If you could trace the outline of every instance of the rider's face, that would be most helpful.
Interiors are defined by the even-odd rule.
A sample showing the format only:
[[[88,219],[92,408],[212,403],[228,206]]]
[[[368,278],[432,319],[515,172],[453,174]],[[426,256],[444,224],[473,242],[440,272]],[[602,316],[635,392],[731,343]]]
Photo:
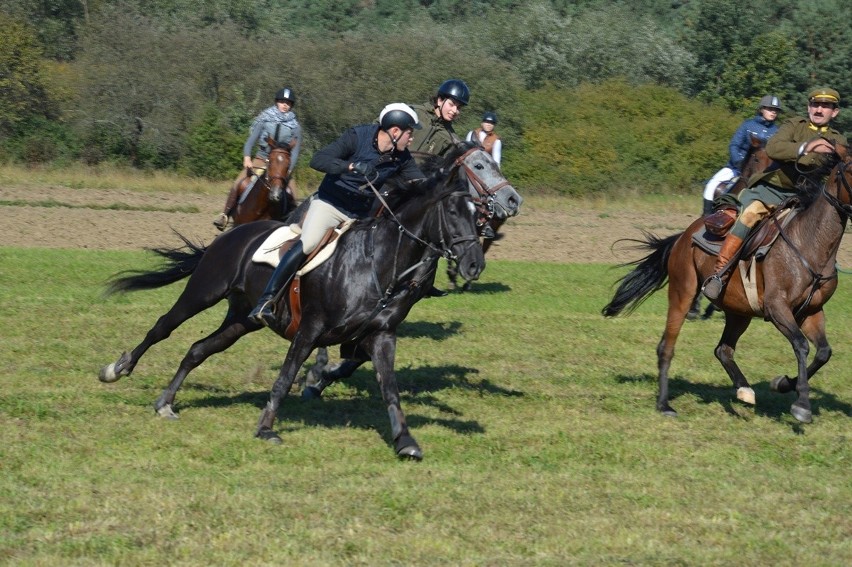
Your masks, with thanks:
[[[763,107],[759,110],[764,120],[772,122],[776,120],[779,111],[777,109],[765,107]]]
[[[461,105],[451,98],[438,98],[436,112],[440,118],[447,122],[452,122],[460,116],[461,109],[463,105]]]
[[[292,104],[288,101],[284,100],[278,100],[277,102],[276,100],[276,105],[279,111],[283,113],[284,112],[288,112],[292,108]]]
[[[414,129],[409,129],[401,130],[397,128],[400,133],[398,135],[396,145],[397,150],[401,151],[405,149],[410,145],[411,141],[411,136]]]
[[[808,107],[808,112],[810,120],[815,126],[825,126],[838,115],[839,109],[836,105],[830,102],[818,101],[810,101]]]

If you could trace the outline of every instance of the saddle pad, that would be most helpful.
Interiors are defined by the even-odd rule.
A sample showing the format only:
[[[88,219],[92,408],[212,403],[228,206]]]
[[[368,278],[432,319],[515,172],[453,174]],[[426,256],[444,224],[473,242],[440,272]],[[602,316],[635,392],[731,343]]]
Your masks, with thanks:
[[[262,244],[258,248],[252,256],[252,261],[256,263],[264,263],[274,267],[278,266],[280,259],[279,249],[287,241],[297,239],[301,231],[301,227],[295,224],[281,227],[272,232]]]
[[[273,267],[277,267],[280,261],[279,249],[288,241],[296,239],[301,233],[301,227],[295,223],[275,230],[259,247],[252,257],[252,262],[268,264]],[[297,275],[301,276],[311,271],[328,259],[333,254],[340,236],[346,232],[355,221],[351,219],[333,229],[337,236],[331,242],[315,253],[311,259],[297,271]]]

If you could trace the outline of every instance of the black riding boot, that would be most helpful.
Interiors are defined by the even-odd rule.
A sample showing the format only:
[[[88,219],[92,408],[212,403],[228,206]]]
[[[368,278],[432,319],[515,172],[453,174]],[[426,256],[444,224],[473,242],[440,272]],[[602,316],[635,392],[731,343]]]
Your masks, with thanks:
[[[712,213],[714,208],[714,201],[705,199],[703,201],[703,216],[706,216]]]
[[[280,290],[290,281],[305,259],[302,243],[300,239],[285,254],[280,260],[256,306],[249,315],[250,319],[259,324],[270,326],[275,320],[274,308],[275,298]]]

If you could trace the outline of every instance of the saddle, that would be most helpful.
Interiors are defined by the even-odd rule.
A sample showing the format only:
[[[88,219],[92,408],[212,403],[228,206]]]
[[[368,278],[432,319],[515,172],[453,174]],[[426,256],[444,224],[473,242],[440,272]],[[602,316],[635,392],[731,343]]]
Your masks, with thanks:
[[[734,260],[746,260],[752,257],[760,261],[766,254],[781,232],[800,211],[798,198],[790,198],[781,203],[774,211],[754,227],[749,233]],[[733,225],[739,209],[727,202],[719,205],[715,211],[705,218],[705,231],[696,232],[692,238],[694,244],[710,255],[718,255],[722,243],[729,230]]]
[[[286,297],[286,303],[291,315],[290,322],[284,333],[285,338],[291,340],[295,334],[301,322],[301,311],[300,278],[319,266],[333,255],[339,238],[354,224],[355,220],[351,219],[328,230],[318,245],[308,256],[291,281],[282,295]],[[282,257],[294,244],[298,239],[301,233],[301,225],[295,223],[275,229],[258,248],[252,256],[252,261],[258,263],[264,263],[276,268]]]

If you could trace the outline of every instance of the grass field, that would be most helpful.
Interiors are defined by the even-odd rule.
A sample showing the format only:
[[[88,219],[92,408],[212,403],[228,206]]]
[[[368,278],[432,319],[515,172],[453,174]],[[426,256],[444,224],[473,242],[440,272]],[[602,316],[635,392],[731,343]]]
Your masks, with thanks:
[[[801,426],[787,412],[793,397],[769,392],[768,379],[795,368],[791,347],[769,324],[756,321],[741,342],[737,357],[758,394],[756,408],[742,406],[712,352],[723,325],[722,318],[686,324],[673,365],[672,402],[681,417],[669,419],[655,413],[656,346],[664,321],[665,293],[658,293],[629,318],[606,320],[599,313],[621,271],[603,266],[491,262],[474,292],[420,302],[401,329],[397,360],[404,412],[425,454],[423,463],[398,462],[390,446],[388,418],[369,364],[317,401],[303,402],[296,393],[284,401],[277,425],[285,444],[276,447],[253,439],[253,429],[288,344],[267,330],[248,336],[192,373],[177,398],[178,422],[154,417],[152,405],[190,344],[214,328],[223,314],[224,304],[192,320],[143,357],[132,376],[110,385],[97,381],[97,370],[134,346],[176,297],[182,286],[104,299],[101,284],[111,273],[153,261],[143,253],[0,249],[0,361],[0,563],[19,565],[567,565],[852,565],[852,484],[849,477],[852,344],[850,283],[846,274],[826,313],[835,356],[813,381],[814,424]]]

